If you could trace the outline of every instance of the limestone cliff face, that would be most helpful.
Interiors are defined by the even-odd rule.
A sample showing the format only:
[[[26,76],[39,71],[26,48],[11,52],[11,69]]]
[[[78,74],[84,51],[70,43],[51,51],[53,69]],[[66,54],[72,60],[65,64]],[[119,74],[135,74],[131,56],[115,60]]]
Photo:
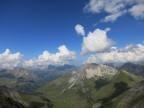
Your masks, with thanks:
[[[74,71],[69,81],[69,85],[71,85],[67,88],[70,88],[76,84],[81,83],[82,85],[82,81],[86,79],[94,78],[97,79],[103,77],[103,78],[108,77],[106,78],[111,78],[115,75],[117,74],[117,69],[106,65],[94,64],[88,64],[84,66],[80,69],[76,71]]]

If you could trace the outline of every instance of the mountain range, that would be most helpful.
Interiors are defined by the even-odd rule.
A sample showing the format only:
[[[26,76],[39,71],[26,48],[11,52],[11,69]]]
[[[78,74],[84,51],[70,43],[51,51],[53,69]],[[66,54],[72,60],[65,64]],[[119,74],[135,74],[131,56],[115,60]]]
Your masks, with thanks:
[[[8,86],[5,88],[10,90],[5,92],[16,94],[13,91],[17,92],[20,101],[21,99],[21,103],[18,101],[15,102],[19,103],[23,105],[22,107],[37,108],[142,108],[144,100],[143,101],[144,92],[143,94],[144,84],[143,82],[144,78],[144,64],[139,64],[127,63],[119,67],[112,66],[108,65],[98,64],[93,63],[91,64],[87,64],[81,67],[77,67],[69,65],[60,66],[50,66],[46,69],[43,70],[39,69],[32,70],[17,68],[11,70],[5,69],[0,69],[0,86]],[[11,98],[14,103],[15,99]],[[1,96],[0,98],[2,101],[3,99]]]

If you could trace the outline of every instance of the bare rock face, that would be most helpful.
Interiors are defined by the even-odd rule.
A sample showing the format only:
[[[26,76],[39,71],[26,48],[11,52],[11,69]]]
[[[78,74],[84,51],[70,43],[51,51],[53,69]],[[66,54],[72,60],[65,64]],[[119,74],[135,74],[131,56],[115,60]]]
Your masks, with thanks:
[[[22,100],[18,93],[14,91],[13,90],[8,88],[4,86],[0,86],[0,108],[25,108],[26,107],[26,103]]]
[[[102,65],[98,64],[100,65],[96,64],[89,64],[84,67],[84,71],[86,72],[86,77],[89,78],[96,77],[96,76],[98,77],[109,76],[107,75],[111,76],[115,75],[117,71],[115,68],[105,65]]]
[[[84,80],[87,79],[93,78],[97,79],[102,77],[105,78],[110,78],[110,79],[115,75],[117,74],[117,69],[106,65],[94,64],[88,64],[84,66],[80,69],[76,71],[74,71],[69,81],[69,85],[68,89],[72,87],[76,84],[80,84],[82,85]]]

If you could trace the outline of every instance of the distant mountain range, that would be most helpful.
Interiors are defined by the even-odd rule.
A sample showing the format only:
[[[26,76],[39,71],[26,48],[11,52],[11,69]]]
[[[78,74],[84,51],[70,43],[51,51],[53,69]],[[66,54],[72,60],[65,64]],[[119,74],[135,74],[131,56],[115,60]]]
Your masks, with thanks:
[[[55,79],[61,76],[66,73],[69,73],[74,70],[77,69],[75,66],[67,65],[63,65],[65,66],[50,66],[49,68],[42,70],[44,69],[31,69],[33,70],[29,69],[20,68],[8,69],[1,69],[0,72],[0,84],[3,85],[7,85],[7,87],[9,87],[18,90],[16,91],[27,92],[34,92],[36,89],[37,88],[43,85],[47,82]]]
[[[49,65],[48,67],[48,71],[49,70],[57,71],[55,70],[59,71],[63,71],[72,69],[76,69],[76,66],[72,65],[65,65],[59,66]]]
[[[0,84],[1,86],[5,85],[11,89],[5,90],[1,90],[6,93],[18,94],[13,97],[19,97],[22,102],[17,101],[21,106],[21,104],[25,107],[36,108],[142,108],[144,100],[143,101],[144,95],[143,91],[144,83],[143,84],[144,76],[144,64],[139,64],[127,63],[121,66],[122,67],[117,67],[109,65],[105,65],[92,63],[93,64],[87,64],[81,67],[77,67],[69,65],[59,66],[54,66],[50,65],[47,69],[41,70],[43,69],[38,69],[32,70],[20,68],[16,68],[12,70],[4,69],[0,69]],[[14,93],[12,89],[17,91],[20,93]],[[12,100],[14,102],[12,98],[8,95]]]
[[[137,75],[141,75],[144,76],[144,64],[138,64],[130,63],[126,63],[119,68],[120,70],[124,70],[132,73]]]

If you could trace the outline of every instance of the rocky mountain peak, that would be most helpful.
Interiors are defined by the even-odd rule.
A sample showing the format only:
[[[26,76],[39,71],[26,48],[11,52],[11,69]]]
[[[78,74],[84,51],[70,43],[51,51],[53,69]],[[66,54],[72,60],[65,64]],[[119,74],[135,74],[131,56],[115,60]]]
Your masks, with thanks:
[[[79,69],[79,70],[73,72],[71,77],[69,81],[69,87],[67,88],[71,88],[72,87],[76,84],[80,84],[82,85],[84,80],[87,79],[93,78],[97,79],[101,77],[105,78],[106,77],[110,78],[114,76],[117,72],[117,69],[109,66],[98,64],[94,64],[95,63],[91,64],[87,64]]]

